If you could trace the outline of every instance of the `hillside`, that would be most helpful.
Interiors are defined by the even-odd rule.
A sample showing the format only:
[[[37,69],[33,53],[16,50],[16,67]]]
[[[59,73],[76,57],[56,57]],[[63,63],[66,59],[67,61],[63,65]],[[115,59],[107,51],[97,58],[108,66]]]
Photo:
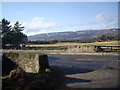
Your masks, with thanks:
[[[29,40],[56,40],[54,39],[58,40],[71,39],[88,39],[96,37],[103,35],[112,36],[118,35],[118,33],[119,29],[105,29],[103,30],[86,30],[78,31],[72,32],[74,31],[68,32],[59,32],[51,33],[39,34],[31,36],[28,37]]]

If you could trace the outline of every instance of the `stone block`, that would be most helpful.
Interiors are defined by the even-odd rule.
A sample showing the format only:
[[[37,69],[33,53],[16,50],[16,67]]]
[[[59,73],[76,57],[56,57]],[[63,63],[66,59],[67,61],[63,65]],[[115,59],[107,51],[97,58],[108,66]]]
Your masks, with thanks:
[[[3,67],[3,72],[6,71],[4,72],[8,71],[7,72],[11,70],[12,69],[16,68],[17,67],[21,68],[23,71],[31,73],[39,73],[40,68],[49,68],[49,64],[47,55],[40,54],[36,53],[4,53],[3,56],[3,61],[2,59]]]

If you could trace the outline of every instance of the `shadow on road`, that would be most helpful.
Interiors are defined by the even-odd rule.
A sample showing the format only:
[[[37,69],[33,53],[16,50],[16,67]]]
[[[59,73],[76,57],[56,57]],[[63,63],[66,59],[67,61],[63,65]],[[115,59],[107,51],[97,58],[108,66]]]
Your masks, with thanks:
[[[50,56],[49,55],[49,60],[50,62],[58,60],[59,60],[61,59],[56,57]]]
[[[60,66],[51,66],[49,67],[55,68],[61,71],[62,71],[63,74],[66,75],[75,74],[86,73],[94,71],[94,70],[83,68],[70,67]],[[70,77],[66,77],[65,75],[64,81],[58,88],[68,88],[67,84],[78,83],[84,83],[91,82],[91,80],[81,79]]]
[[[76,82],[80,83],[81,81],[81,83],[86,82],[91,82],[91,80],[80,79],[68,77],[65,78],[68,83],[78,83]]]
[[[78,74],[82,73],[86,73],[94,71],[94,70],[89,69],[85,68],[70,67],[60,66],[52,66],[50,67],[55,68],[61,70],[65,75],[70,74],[76,74],[80,73]]]
[[[60,85],[59,84],[58,90],[60,88],[61,89],[62,88],[66,90],[68,90],[64,88],[69,88],[69,85],[73,83],[84,83],[91,82],[91,80],[80,79],[68,77],[65,77],[65,81]],[[69,84],[68,86],[66,85]]]

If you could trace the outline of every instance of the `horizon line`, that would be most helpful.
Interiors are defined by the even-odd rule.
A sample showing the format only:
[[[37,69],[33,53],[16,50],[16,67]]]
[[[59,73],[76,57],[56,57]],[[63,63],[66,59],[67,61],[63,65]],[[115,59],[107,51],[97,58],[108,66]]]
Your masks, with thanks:
[[[116,29],[120,30],[120,28],[118,27],[112,27],[114,28],[110,28],[98,29],[85,29],[73,31],[60,31],[56,32],[58,31],[52,32],[46,33],[48,32],[37,34],[31,35],[27,35],[29,38],[29,36],[33,36],[43,34],[45,34],[56,33],[69,32],[74,32],[81,31],[85,31],[89,30],[87,31],[92,30],[107,30],[112,29]]]

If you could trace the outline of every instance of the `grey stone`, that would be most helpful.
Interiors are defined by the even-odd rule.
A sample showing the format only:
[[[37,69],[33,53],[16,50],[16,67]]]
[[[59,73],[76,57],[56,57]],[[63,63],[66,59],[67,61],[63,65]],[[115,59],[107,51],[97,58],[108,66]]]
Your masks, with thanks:
[[[70,53],[90,53],[99,52],[103,50],[98,46],[90,45],[82,45],[80,46],[74,46],[68,47],[67,51]]]
[[[11,69],[18,67],[22,69],[23,71],[31,73],[39,73],[40,68],[43,68],[41,69],[45,68],[49,68],[49,64],[47,55],[40,54],[36,53],[4,53],[3,56],[3,64],[5,65],[2,67],[6,69],[8,66],[12,66]]]

